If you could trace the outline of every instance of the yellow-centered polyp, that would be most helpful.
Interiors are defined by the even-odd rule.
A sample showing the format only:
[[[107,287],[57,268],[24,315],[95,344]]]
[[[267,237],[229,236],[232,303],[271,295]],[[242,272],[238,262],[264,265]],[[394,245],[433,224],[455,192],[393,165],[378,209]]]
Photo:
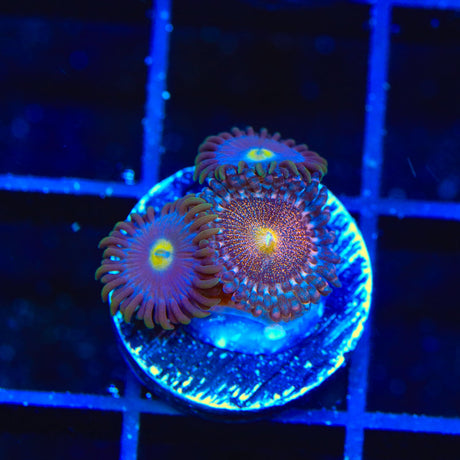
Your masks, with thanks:
[[[264,254],[270,255],[275,252],[278,238],[277,234],[272,230],[268,228],[262,227],[257,229],[255,233],[255,238],[256,244],[260,252]]]
[[[266,161],[272,159],[275,155],[272,151],[264,148],[251,148],[246,154],[246,159],[250,161]]]
[[[163,238],[160,238],[154,242],[152,246],[150,251],[149,258],[150,264],[154,270],[161,271],[166,270],[171,264],[173,260],[174,256],[174,250],[173,246],[170,241]]]

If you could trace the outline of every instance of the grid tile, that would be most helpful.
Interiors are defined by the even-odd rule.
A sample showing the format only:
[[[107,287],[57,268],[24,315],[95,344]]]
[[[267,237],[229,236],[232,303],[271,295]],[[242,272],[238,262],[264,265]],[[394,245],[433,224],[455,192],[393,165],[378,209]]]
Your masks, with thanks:
[[[369,59],[361,195],[342,198],[350,211],[359,213],[360,227],[367,242],[374,267],[379,256],[377,249],[379,216],[416,217],[460,221],[460,207],[459,203],[410,200],[380,197],[380,183],[382,172],[386,103],[387,73],[392,5],[411,8],[460,9],[460,0],[407,0],[401,1],[380,0],[371,2]],[[333,409],[308,410],[291,407],[271,421],[287,424],[320,425],[345,428],[344,458],[362,459],[363,451],[370,459],[382,454],[370,452],[369,438],[378,438],[379,443],[386,442],[386,430],[399,430],[398,436],[405,436],[405,432],[442,433],[445,446],[458,445],[458,438],[446,437],[446,435],[460,436],[460,420],[457,416],[439,417],[424,415],[372,412],[366,408],[372,318],[352,358],[349,373],[347,408],[339,410]],[[166,89],[169,23],[171,7],[169,0],[156,0],[151,36],[152,40],[147,85],[146,116],[144,120],[144,150],[141,181],[133,184],[74,178],[55,178],[10,175],[0,175],[0,189],[11,191],[56,193],[60,194],[110,196],[137,198],[159,177],[159,159],[161,153],[164,112],[164,102],[169,96]],[[75,408],[96,411],[113,411],[122,414],[120,457],[124,459],[137,459],[138,446],[145,414],[152,416],[183,416],[160,401],[141,398],[140,384],[128,372],[125,393],[116,397],[92,394],[31,391],[0,387],[0,402],[7,408],[12,405],[34,406],[46,408]],[[432,442],[424,440],[428,448],[436,447],[439,439]],[[420,440],[412,436],[409,445]]]

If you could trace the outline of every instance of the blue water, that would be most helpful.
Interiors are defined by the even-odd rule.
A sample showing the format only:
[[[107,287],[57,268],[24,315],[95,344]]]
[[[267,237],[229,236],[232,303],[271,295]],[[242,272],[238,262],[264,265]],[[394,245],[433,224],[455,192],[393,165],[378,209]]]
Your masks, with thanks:
[[[48,458],[79,458],[79,447],[101,458],[133,458],[139,440],[139,458],[180,454],[191,450],[202,456],[237,456],[243,451],[260,458],[298,457],[343,458],[345,452],[352,458],[407,458],[418,451],[432,458],[451,459],[460,448],[457,295],[459,252],[460,142],[458,104],[459,3],[455,0],[445,1],[447,9],[403,7],[394,6],[391,17],[381,0],[373,10],[377,15],[370,21],[370,7],[364,2],[329,2],[324,6],[300,6],[293,0],[285,10],[281,1],[173,1],[168,73],[155,75],[169,93],[158,93],[166,107],[161,147],[143,156],[147,72],[159,62],[149,49],[151,4],[140,1],[103,2],[54,3],[50,1],[11,3],[0,8],[0,231],[4,241],[1,258],[0,389],[0,451],[13,458],[28,458],[45,451]],[[96,244],[151,186],[149,176],[163,178],[192,163],[198,145],[207,135],[247,124],[267,128],[306,143],[330,161],[325,184],[347,205],[362,230],[373,257],[375,280],[372,328],[353,362],[275,419],[243,426],[210,423],[196,418],[158,415],[174,412],[133,381],[116,344],[107,308],[99,299],[99,285],[92,279],[101,257]],[[67,392],[88,394],[88,399],[71,396]],[[163,113],[158,113],[155,128],[161,127]],[[181,432],[186,448],[180,445],[177,434]],[[392,414],[423,414],[420,418]],[[285,439],[282,449],[274,440]]]

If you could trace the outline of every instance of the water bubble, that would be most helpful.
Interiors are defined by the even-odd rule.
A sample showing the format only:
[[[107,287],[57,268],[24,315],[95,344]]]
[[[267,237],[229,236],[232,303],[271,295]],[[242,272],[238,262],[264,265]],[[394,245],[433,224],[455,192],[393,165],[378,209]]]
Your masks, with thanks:
[[[125,184],[129,185],[133,185],[135,182],[135,171],[131,169],[127,169],[122,172],[121,176],[125,183]]]
[[[118,398],[120,397],[120,393],[118,387],[114,384],[110,384],[107,389],[108,391],[113,397]]]
[[[78,232],[81,228],[78,222],[74,222],[71,224],[71,228],[73,232]]]

